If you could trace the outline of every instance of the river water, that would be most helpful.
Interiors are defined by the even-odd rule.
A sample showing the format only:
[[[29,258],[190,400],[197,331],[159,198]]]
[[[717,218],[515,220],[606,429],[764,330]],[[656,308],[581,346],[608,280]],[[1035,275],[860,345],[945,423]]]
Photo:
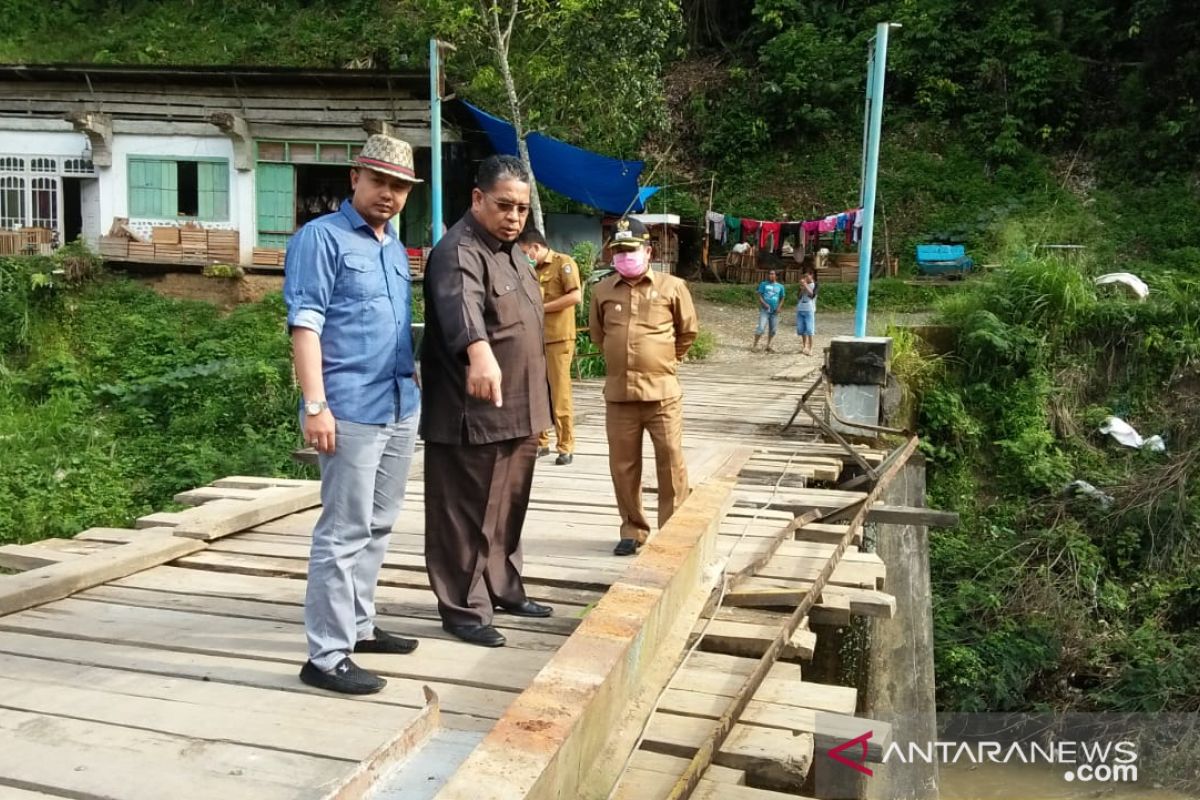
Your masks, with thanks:
[[[941,800],[1075,800],[1079,798],[1101,798],[1105,800],[1196,800],[1200,795],[1179,793],[1171,790],[1153,787],[1154,781],[1144,778],[1137,783],[1066,782],[1062,770],[1037,766],[1010,764],[953,764],[940,766]]]

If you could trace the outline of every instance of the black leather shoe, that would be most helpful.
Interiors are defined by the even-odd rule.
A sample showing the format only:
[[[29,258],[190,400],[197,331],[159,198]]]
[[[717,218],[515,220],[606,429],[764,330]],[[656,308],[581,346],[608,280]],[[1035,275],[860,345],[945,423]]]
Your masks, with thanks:
[[[549,455],[550,451],[549,447],[539,447],[537,451],[537,455],[536,457],[540,458]]]
[[[303,683],[318,688],[343,694],[360,695],[377,693],[386,686],[386,680],[354,664],[349,657],[345,657],[329,673],[319,669],[309,661],[305,663],[300,672],[300,678]]]
[[[614,549],[613,554],[619,556],[626,556],[635,555],[642,545],[634,539],[621,539],[618,544]]]
[[[515,616],[524,617],[543,618],[552,616],[553,612],[553,608],[549,606],[545,605],[527,599],[523,602],[514,606],[498,606],[497,608],[504,612]]]
[[[408,654],[418,648],[419,640],[393,635],[375,626],[373,633],[374,638],[357,641],[353,652],[362,653]]]
[[[490,625],[452,625],[443,623],[443,629],[452,635],[468,643],[488,647],[503,647],[506,643],[506,638]]]
[[[569,453],[563,453],[558,455],[555,462],[556,465],[570,465],[573,461],[573,455]]]

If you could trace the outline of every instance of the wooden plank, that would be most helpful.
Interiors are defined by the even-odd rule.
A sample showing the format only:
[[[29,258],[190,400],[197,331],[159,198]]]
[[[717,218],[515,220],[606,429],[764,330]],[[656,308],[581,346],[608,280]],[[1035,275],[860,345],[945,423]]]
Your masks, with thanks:
[[[6,744],[0,750],[0,771],[6,781],[35,786],[78,797],[119,797],[123,800],[161,800],[166,797],[183,800],[291,800],[320,797],[322,787],[330,786],[351,768],[348,762],[222,742],[205,742],[164,733],[9,710],[0,716],[0,732]]]
[[[207,486],[177,493],[173,498],[174,502],[185,505],[198,506],[211,501],[225,499],[245,501],[257,500],[261,495],[261,490],[226,488]]]
[[[303,604],[285,604],[219,596],[199,596],[174,592],[150,591],[113,585],[103,585],[77,595],[78,599],[144,608],[174,610],[271,622],[303,623]],[[390,632],[420,639],[435,639],[456,643],[460,640],[443,630],[434,605],[427,600],[425,613],[418,615],[396,615],[381,607],[377,607],[377,623]],[[545,632],[520,625],[524,618],[498,614],[497,619],[509,620],[505,631],[510,648],[553,653],[565,640],[565,634],[560,632]]]
[[[28,571],[83,557],[81,553],[63,553],[52,548],[40,547],[35,544],[19,545],[11,544],[0,546],[0,567],[17,571]],[[0,580],[0,592],[4,584]]]
[[[779,631],[779,626],[775,626],[726,621],[717,619],[710,622],[697,625],[696,632],[706,629],[701,647],[707,651],[752,658],[756,658],[765,653]],[[783,658],[811,659],[815,646],[815,635],[808,631],[798,630],[784,649]]]
[[[299,666],[307,657],[303,625],[226,616],[219,617],[188,612],[115,605],[72,598],[41,608],[31,609],[0,618],[0,630],[44,633],[75,640],[105,642],[217,655],[235,653],[245,657],[285,660]],[[550,653],[516,648],[486,649],[460,642],[426,638],[414,655],[400,659],[389,655],[359,654],[354,660],[368,670],[399,670],[407,677],[521,691],[548,660]]]
[[[856,710],[857,690],[853,688],[814,683],[801,680],[798,673],[793,677],[785,677],[786,673],[778,673],[773,669],[753,696],[755,701],[783,706],[792,706],[852,715]],[[676,675],[667,691],[674,689],[705,693],[713,696],[733,697],[744,682],[744,675],[729,674],[723,671],[684,665]],[[776,667],[796,666],[777,662]]]
[[[203,543],[175,538],[161,533],[157,535],[147,535],[145,539],[94,553],[81,558],[44,567],[14,576],[0,576],[0,617],[67,597],[75,592],[186,556],[204,548]]]
[[[385,741],[417,715],[412,709],[379,707],[358,709],[351,714],[334,707],[339,698],[290,695],[278,698],[279,693],[200,681],[149,679],[145,674],[121,672],[4,655],[0,657],[0,706],[45,716],[67,716],[87,721],[156,731],[204,741],[227,742],[354,762],[367,758]]]
[[[891,741],[891,726],[886,722],[798,706],[751,700],[740,720],[748,727],[763,729],[777,729],[811,735],[818,749],[827,749],[868,732],[873,732],[868,746],[867,760],[879,762]],[[715,721],[728,705],[728,697],[690,691],[685,689],[672,689],[665,692],[659,710],[666,715],[677,715],[682,719],[699,719]],[[682,743],[673,720],[669,720],[666,730],[676,730],[676,738]],[[738,768],[744,768],[719,758],[721,763]]]
[[[662,773],[675,776],[681,775],[687,765],[687,761],[679,758],[646,750],[638,749],[632,756],[630,763],[631,769],[636,769]],[[729,785],[745,785],[745,775],[742,771],[716,765],[712,765],[703,776],[708,780]]]
[[[785,607],[798,605],[811,588],[811,582],[778,579],[750,578],[725,595],[725,604],[732,606],[757,607]],[[847,605],[851,614],[886,619],[890,619],[895,615],[896,601],[893,596],[880,591],[842,586],[828,586],[822,593],[822,602],[835,598],[832,602],[837,605]]]
[[[416,752],[434,736],[439,726],[439,707],[437,695],[426,686],[424,692],[426,703],[425,708],[402,730],[359,763],[352,773],[337,787],[325,795],[326,800],[361,800],[370,796],[392,768]]]
[[[202,550],[179,560],[178,565],[183,567],[227,571],[247,575],[273,576],[306,579],[307,573],[306,562],[296,559],[275,558],[251,556]],[[541,584],[527,576],[525,582],[532,598],[553,602],[566,602],[581,605],[593,604],[601,595],[600,591],[566,588],[562,586]],[[389,568],[385,566],[380,572],[379,585],[396,586],[429,589],[428,575],[422,570]]]
[[[388,685],[378,694],[356,699],[354,703],[300,683],[296,661],[259,658],[236,652],[216,655],[169,649],[150,649],[132,644],[62,639],[25,633],[0,631],[0,652],[13,656],[35,658],[49,670],[56,663],[78,666],[84,670],[107,668],[117,671],[139,684],[151,683],[146,677],[176,679],[264,690],[285,709],[294,697],[301,702],[328,700],[340,704],[351,717],[361,703],[411,709],[420,708],[423,685],[429,684],[438,694],[447,726],[480,731],[489,730],[517,693],[495,687],[481,688],[433,680],[427,682],[405,677],[397,672],[401,659],[392,659],[376,671],[388,678]],[[368,708],[361,712],[368,720],[375,713]]]
[[[728,737],[714,758],[714,763],[742,770],[759,786],[765,780],[771,786],[797,790],[802,786],[812,762],[814,744],[813,735],[735,723]],[[716,726],[715,719],[681,715],[661,710],[650,721],[643,744],[644,748],[682,758],[691,758]]]
[[[714,770],[726,768],[715,766],[708,769],[690,797],[694,800],[811,800],[803,796],[734,784],[708,777]],[[612,800],[656,800],[667,796],[677,776],[654,770],[633,767],[623,776]],[[687,762],[680,759],[673,759],[681,762],[686,766]]]
[[[172,602],[177,609],[216,613],[213,603],[220,601],[258,601],[262,604],[302,607],[305,601],[306,584],[302,580],[242,575],[236,573],[186,569],[166,566],[146,571],[92,590],[89,597],[128,604],[155,607],[154,603]],[[428,590],[384,585],[376,588],[376,612],[385,616],[431,620],[441,620]],[[497,613],[493,623],[496,627],[530,632],[553,633],[566,637],[576,628],[588,607],[576,604],[556,603],[554,616],[547,618],[527,618]],[[168,601],[161,597],[164,592],[174,596]],[[264,608],[261,613],[278,613]]]
[[[245,530],[267,521],[320,505],[320,487],[301,486],[260,489],[262,497],[252,501],[240,503],[238,509],[230,511],[224,507],[217,509],[217,503],[195,509],[186,521],[174,528],[175,536],[211,541],[241,530]]]
[[[304,486],[319,487],[320,480],[310,480],[249,476],[231,476],[213,481],[212,485],[219,488],[258,489],[281,486],[286,487],[299,487]]]

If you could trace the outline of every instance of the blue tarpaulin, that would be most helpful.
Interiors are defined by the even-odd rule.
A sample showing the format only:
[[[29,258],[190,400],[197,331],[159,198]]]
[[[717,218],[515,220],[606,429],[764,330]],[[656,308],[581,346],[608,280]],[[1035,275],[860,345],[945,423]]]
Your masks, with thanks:
[[[537,133],[526,136],[530,159],[537,181],[549,188],[572,199],[609,213],[641,212],[647,199],[658,191],[660,187],[638,187],[638,179],[644,168],[643,161],[625,161],[601,155]],[[517,155],[517,142],[513,125],[468,103],[467,105],[499,154]]]

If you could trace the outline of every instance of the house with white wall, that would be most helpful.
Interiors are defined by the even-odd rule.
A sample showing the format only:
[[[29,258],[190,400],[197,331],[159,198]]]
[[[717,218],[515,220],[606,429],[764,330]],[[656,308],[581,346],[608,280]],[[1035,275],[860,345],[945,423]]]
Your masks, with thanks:
[[[81,237],[94,247],[116,219],[126,219],[130,229],[147,235],[151,228],[192,223],[208,229],[237,230],[241,263],[248,263],[254,247],[283,247],[293,231],[309,219],[333,209],[349,190],[349,162],[372,132],[385,132],[408,140],[414,147],[418,174],[428,177],[430,166],[429,79],[424,73],[256,68],[139,67],[77,64],[73,65],[0,65],[0,230],[39,227],[52,229],[59,244]],[[465,210],[469,199],[470,158],[455,103],[447,103],[442,137],[445,219],[452,221]],[[429,183],[416,187],[398,224],[405,243],[416,247],[430,243]]]

